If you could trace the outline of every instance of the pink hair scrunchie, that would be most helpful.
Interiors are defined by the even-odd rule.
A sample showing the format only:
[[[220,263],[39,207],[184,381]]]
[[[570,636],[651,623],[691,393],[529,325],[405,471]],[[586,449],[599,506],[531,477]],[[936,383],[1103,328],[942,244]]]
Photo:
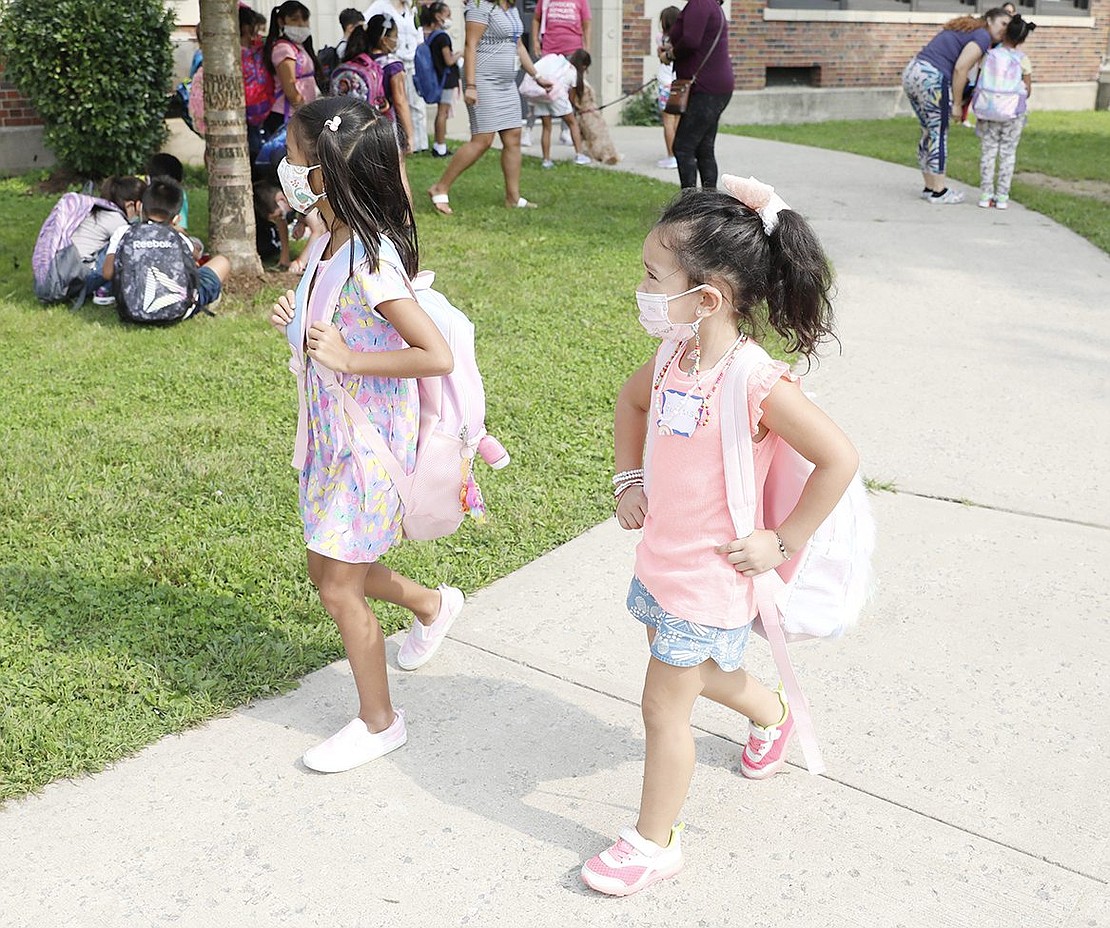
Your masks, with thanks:
[[[781,211],[792,209],[775,192],[774,187],[764,183],[752,176],[744,178],[724,173],[720,180],[721,186],[728,194],[760,215],[766,235],[770,235],[778,225],[778,215]]]

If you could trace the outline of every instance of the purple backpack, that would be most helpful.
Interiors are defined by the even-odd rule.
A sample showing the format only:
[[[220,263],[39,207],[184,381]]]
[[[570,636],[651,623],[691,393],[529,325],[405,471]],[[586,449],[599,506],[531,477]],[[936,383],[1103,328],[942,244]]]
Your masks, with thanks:
[[[48,215],[41,228],[34,247],[32,261],[35,294],[41,301],[49,303],[69,299],[81,299],[89,269],[73,242],[73,235],[82,222],[96,209],[107,209],[123,214],[119,207],[109,201],[88,195],[71,192],[64,194]]]

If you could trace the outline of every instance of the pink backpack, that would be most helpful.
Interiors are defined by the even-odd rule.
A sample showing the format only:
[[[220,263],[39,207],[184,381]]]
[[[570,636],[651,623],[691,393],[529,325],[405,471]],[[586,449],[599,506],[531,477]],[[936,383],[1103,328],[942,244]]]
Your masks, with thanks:
[[[467,513],[481,520],[486,510],[471,466],[477,453],[495,470],[508,465],[510,458],[502,445],[485,431],[485,394],[474,351],[474,326],[467,317],[431,286],[435,275],[424,271],[409,284],[413,295],[442,333],[452,352],[455,364],[450,374],[418,380],[420,411],[415,467],[407,474],[365,412],[342,386],[334,372],[316,363],[329,392],[340,400],[350,424],[363,435],[398,490],[404,509],[402,524],[405,537],[411,540],[429,540],[450,535],[458,529]],[[300,381],[301,417],[293,466],[301,469],[305,463],[307,429],[303,379],[305,371],[303,345],[309,285],[327,239],[326,235],[314,245],[297,293],[295,318],[286,329],[293,354],[292,366]],[[318,285],[329,287],[328,306],[335,305],[347,280],[348,259],[344,249],[332,258]],[[383,239],[379,259],[397,268],[404,276],[403,263],[393,244]],[[356,241],[355,264],[366,258],[361,243]]]

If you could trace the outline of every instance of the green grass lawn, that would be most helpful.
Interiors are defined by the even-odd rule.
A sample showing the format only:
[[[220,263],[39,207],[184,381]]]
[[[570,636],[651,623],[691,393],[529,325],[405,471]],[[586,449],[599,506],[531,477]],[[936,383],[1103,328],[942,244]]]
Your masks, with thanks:
[[[275,287],[249,301],[227,298],[215,318],[199,318],[166,330],[123,327],[111,307],[43,308],[31,296],[30,252],[38,227],[56,198],[33,194],[27,177],[0,181],[0,378],[0,441],[0,798],[18,795],[56,778],[96,769],[160,737],[254,699],[287,690],[302,675],[343,655],[340,641],[307,582],[291,455],[297,402],[285,342],[266,322]],[[437,285],[474,319],[489,403],[488,425],[514,456],[507,471],[479,470],[492,521],[436,543],[404,545],[389,554],[388,564],[430,585],[446,580],[472,592],[578,534],[611,514],[611,416],[619,384],[653,349],[637,324],[634,297],[643,237],[674,188],[645,178],[562,166],[548,172],[526,159],[523,190],[542,210],[505,211],[497,159],[491,154],[460,180],[451,193],[456,216],[438,217],[422,194],[443,165],[426,156],[410,159],[425,268],[437,270]],[[189,191],[193,231],[207,228],[207,191]],[[388,632],[408,621],[397,609],[379,612]]]
[[[1016,172],[1040,172],[1063,180],[1110,182],[1110,112],[1035,112],[1031,112],[1018,149]],[[916,167],[916,146],[921,130],[915,117],[882,120],[841,121],[777,126],[734,126],[721,129],[725,132],[850,152]],[[1012,189],[1013,199],[1063,224],[1110,253],[1110,202],[1089,196],[1053,190],[1016,180]],[[979,141],[973,130],[956,125],[949,133],[949,175],[977,189],[979,178]]]

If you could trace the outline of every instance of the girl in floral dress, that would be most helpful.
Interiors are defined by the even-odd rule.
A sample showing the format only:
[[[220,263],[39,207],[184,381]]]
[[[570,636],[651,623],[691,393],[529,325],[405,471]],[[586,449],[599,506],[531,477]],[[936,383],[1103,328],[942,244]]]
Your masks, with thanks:
[[[368,762],[403,745],[407,738],[403,714],[391,704],[386,671],[384,637],[367,599],[386,600],[410,609],[416,619],[397,656],[402,669],[415,669],[433,655],[463,606],[462,591],[445,585],[431,590],[385,567],[379,559],[401,539],[402,503],[389,477],[357,426],[360,420],[375,427],[406,471],[414,465],[419,414],[416,379],[450,372],[454,359],[440,332],[413,297],[408,278],[418,269],[416,234],[392,122],[368,105],[347,97],[327,97],[299,108],[289,124],[287,157],[279,166],[279,176],[288,201],[302,213],[316,207],[329,229],[313,247],[300,288],[283,295],[273,307],[271,321],[290,340],[300,391],[300,409],[294,465],[300,470],[300,502],[310,577],[325,608],[339,628],[359,696],[359,714],[335,735],[304,753],[304,765],[319,772],[340,772]]]

